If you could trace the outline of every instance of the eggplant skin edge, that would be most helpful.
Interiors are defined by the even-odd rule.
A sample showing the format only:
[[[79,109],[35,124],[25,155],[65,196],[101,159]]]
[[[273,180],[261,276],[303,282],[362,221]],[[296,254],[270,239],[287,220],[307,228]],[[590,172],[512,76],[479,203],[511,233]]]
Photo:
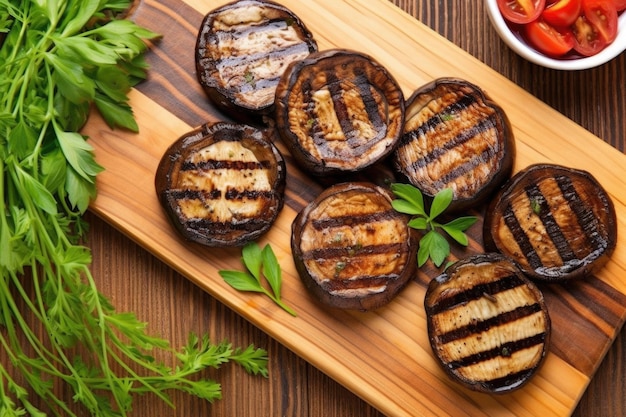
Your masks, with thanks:
[[[539,287],[523,273],[515,261],[497,252],[486,252],[473,255],[460,259],[453,264],[443,273],[430,281],[424,299],[424,306],[426,314],[428,338],[433,355],[440,367],[451,380],[470,390],[487,394],[504,395],[516,391],[526,385],[539,371],[545,362],[551,343],[552,325],[547,305],[543,294]],[[432,309],[428,304],[429,296],[435,289],[440,284],[448,281],[458,268],[467,265],[489,262],[499,262],[501,261],[508,262],[517,272],[517,276],[535,296],[537,304],[541,307],[541,311],[544,319],[546,330],[543,341],[543,348],[535,366],[520,374],[513,380],[504,381],[501,386],[495,387],[487,382],[468,379],[457,373],[437,355],[437,343],[434,326],[431,319]]]
[[[309,293],[318,302],[327,307],[342,310],[371,311],[382,307],[391,302],[406,286],[415,276],[417,272],[417,264],[416,259],[418,239],[414,229],[408,228],[408,242],[407,261],[401,274],[397,275],[393,280],[387,280],[385,291],[356,297],[346,297],[330,293],[311,276],[305,264],[299,255],[301,251],[299,247],[300,237],[307,222],[310,211],[314,209],[313,204],[338,192],[362,189],[364,187],[369,191],[375,189],[391,201],[391,191],[369,182],[357,181],[335,184],[322,191],[317,199],[302,209],[297,215],[292,224],[291,250],[296,268],[301,281]],[[398,217],[403,218],[408,222],[408,217],[398,212]]]
[[[558,275],[548,275],[530,267],[518,264],[524,273],[532,280],[549,283],[565,283],[571,280],[578,280],[583,279],[597,272],[609,261],[617,245],[617,217],[613,202],[607,192],[592,174],[585,170],[573,168],[551,163],[536,163],[528,166],[518,172],[504,184],[490,202],[487,208],[483,225],[483,243],[485,250],[502,253],[508,256],[512,256],[501,249],[491,230],[497,208],[501,203],[502,199],[522,182],[526,180],[526,176],[542,170],[553,170],[584,177],[597,191],[597,196],[602,202],[605,210],[607,222],[604,226],[607,232],[606,237],[607,245],[598,256],[589,261],[583,262],[576,268]]]
[[[412,104],[419,96],[436,89],[442,84],[457,84],[471,88],[481,99],[485,106],[492,108],[502,124],[502,131],[500,135],[503,139],[503,155],[499,162],[499,168],[489,181],[484,184],[473,196],[462,198],[455,196],[450,204],[448,211],[457,213],[476,208],[487,202],[512,175],[517,152],[514,132],[510,120],[502,107],[490,97],[488,93],[480,87],[464,79],[455,77],[441,77],[431,81],[416,89],[406,101],[407,123],[409,119],[409,110]],[[419,188],[429,198],[435,197],[424,190],[419,184],[407,177],[394,154],[393,161],[394,169],[401,178]],[[399,144],[403,141],[400,139]]]
[[[203,18],[196,41],[194,50],[196,75],[199,82],[210,101],[212,102],[228,116],[244,123],[264,125],[274,123],[269,119],[273,116],[275,105],[271,102],[264,106],[260,107],[237,103],[233,96],[233,92],[217,83],[213,78],[207,75],[207,70],[201,63],[204,59],[200,51],[206,50],[204,37],[208,34],[208,26],[215,15],[230,8],[236,8],[245,3],[257,4],[262,7],[269,7],[285,14],[288,18],[291,25],[297,27],[299,32],[302,36],[301,41],[307,45],[309,52],[318,52],[318,46],[313,34],[296,14],[285,6],[270,0],[234,0],[207,13]]]
[[[286,186],[286,163],[282,155],[272,141],[277,140],[275,130],[270,128],[261,128],[244,124],[228,122],[215,122],[204,124],[183,135],[170,145],[163,155],[158,165],[154,181],[155,189],[161,206],[174,228],[187,241],[210,247],[238,247],[256,239],[268,232],[278,217],[284,205],[284,197]],[[172,179],[172,169],[177,160],[183,157],[184,149],[192,148],[198,143],[204,141],[217,131],[229,130],[239,131],[242,135],[246,132],[257,135],[252,139],[256,142],[263,141],[274,157],[276,162],[276,177],[273,182],[272,192],[275,202],[271,209],[270,215],[263,220],[264,225],[239,236],[238,238],[222,237],[215,235],[210,236],[202,234],[187,228],[178,216],[167,195]]]
[[[312,53],[306,58],[290,63],[282,76],[276,91],[274,120],[280,136],[299,166],[315,177],[322,178],[331,176],[357,173],[387,159],[395,149],[401,137],[405,119],[405,101],[403,91],[395,78],[388,69],[368,54],[349,49],[337,48],[326,50],[322,50]],[[301,144],[297,134],[290,128],[290,98],[294,95],[293,86],[304,71],[326,63],[336,61],[340,62],[349,61],[352,56],[355,61],[366,62],[369,67],[380,78],[384,79],[384,88],[380,85],[373,85],[378,92],[385,96],[388,108],[392,102],[396,116],[387,115],[384,140],[387,144],[384,151],[374,158],[355,167],[346,169],[340,166],[328,164],[324,159],[315,157]]]

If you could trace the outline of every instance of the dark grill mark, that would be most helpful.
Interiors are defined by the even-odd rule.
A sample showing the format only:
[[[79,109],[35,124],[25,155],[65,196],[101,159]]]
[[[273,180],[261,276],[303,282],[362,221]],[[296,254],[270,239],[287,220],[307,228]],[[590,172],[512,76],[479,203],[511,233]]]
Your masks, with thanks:
[[[527,380],[528,376],[533,373],[534,369],[524,369],[519,371],[499,378],[493,379],[489,381],[481,381],[480,384],[486,388],[490,392],[507,392],[513,388],[520,385]]]
[[[326,84],[329,90],[333,102],[333,106],[342,130],[347,138],[350,138],[350,133],[352,130],[352,125],[348,113],[347,105],[346,104],[342,97],[343,90],[341,86],[341,82],[334,71],[326,71]]]
[[[206,171],[222,169],[243,170],[248,170],[271,169],[271,161],[266,161],[248,162],[233,160],[215,160],[205,160],[198,163],[193,163],[186,161],[181,165],[181,171],[190,171],[199,170]]]
[[[459,360],[451,362],[447,364],[451,369],[456,369],[473,365],[490,360],[499,356],[509,356],[516,352],[541,344],[545,343],[546,334],[543,332],[527,338],[505,343],[493,349],[475,354],[469,355]]]
[[[378,130],[382,127],[386,125],[385,121],[381,119],[378,104],[372,94],[370,87],[371,84],[363,68],[357,67],[355,70],[356,79],[355,81],[359,89],[361,97],[368,115],[368,119],[373,126]],[[380,137],[384,136],[384,133],[379,133]]]
[[[531,315],[541,311],[541,305],[537,303],[530,305],[517,307],[516,309],[485,320],[476,322],[463,327],[458,328],[452,331],[439,335],[438,338],[443,345],[452,341],[462,339],[474,334],[485,332],[491,328],[509,323]]]
[[[365,140],[354,127],[349,112],[348,106],[345,102],[343,96],[342,80],[338,78],[337,73],[331,70],[326,71],[326,86],[330,93],[333,103],[333,107],[348,146],[346,148],[351,154],[356,155],[367,151],[373,144],[386,137],[387,132],[386,127],[386,123],[380,116],[378,104],[370,89],[370,82],[363,68],[354,68],[351,81],[359,90],[359,94],[363,103],[370,125],[373,126],[377,133],[375,137]],[[328,144],[323,136],[319,134],[323,132],[318,128],[315,135],[311,135],[314,139],[317,146],[321,148],[326,148]],[[307,114],[313,115],[312,120],[316,119],[314,110],[310,105],[307,110]]]
[[[266,225],[266,220],[257,217],[233,219],[231,222],[220,222],[204,219],[190,219],[185,222],[186,227],[199,233],[204,235],[221,236],[226,236],[235,231],[250,231],[257,230]]]
[[[491,161],[495,156],[495,150],[491,147],[484,150],[480,155],[476,155],[469,160],[453,169],[433,183],[433,187],[436,189],[441,189],[446,187],[446,185],[452,182],[456,179],[472,171],[476,168],[486,163],[486,161]],[[463,191],[462,189],[458,191]]]
[[[385,285],[392,279],[398,278],[396,274],[392,275],[370,276],[353,277],[350,279],[335,279],[324,281],[323,285],[327,291],[336,291],[352,289],[372,288],[375,287]]]
[[[225,200],[242,200],[246,199],[251,200],[268,199],[272,198],[273,193],[270,191],[248,190],[248,189],[243,190],[230,188],[225,191],[224,196]]]
[[[361,215],[350,215],[317,219],[311,222],[313,228],[317,230],[322,230],[330,228],[341,227],[346,226],[350,227],[361,224],[374,223],[396,218],[398,214],[393,210],[386,210],[369,214]]]
[[[262,22],[257,25],[252,25],[248,26],[242,30],[220,31],[213,32],[208,38],[207,46],[211,44],[217,47],[221,46],[225,42],[232,42],[237,43],[240,39],[244,39],[250,36],[263,37],[269,36],[263,32],[271,33],[279,31],[287,26],[284,20],[278,20],[271,23],[266,23]],[[308,49],[308,45],[304,42],[299,43],[285,47],[277,47],[272,50],[265,50],[249,55],[238,55],[222,56],[220,62],[222,66],[249,65],[250,62],[266,59],[269,56],[276,55],[280,56],[296,54]],[[236,52],[240,53],[239,49],[235,49]],[[219,51],[224,53],[224,48]]]
[[[597,226],[597,220],[592,210],[585,204],[584,205],[571,180],[572,179],[564,175],[556,177],[557,184],[559,185],[560,189],[570,208],[574,213],[577,219],[578,223],[582,228],[585,234],[585,238],[594,249],[603,249],[607,247],[608,241],[598,233]],[[597,197],[602,198],[602,196]]]
[[[340,259],[348,259],[352,257],[362,257],[372,255],[394,253],[401,253],[406,251],[406,243],[392,243],[390,244],[383,244],[357,247],[353,246],[339,247],[328,247],[320,248],[304,252],[301,255],[303,260]]]
[[[539,216],[549,237],[555,246],[561,258],[565,263],[576,258],[575,254],[571,248],[560,227],[556,221],[548,204],[545,197],[541,192],[537,184],[531,184],[524,188],[530,201],[539,208]]]
[[[435,131],[438,125],[444,123],[444,119],[441,115],[450,115],[462,112],[477,102],[477,98],[473,95],[465,95],[455,102],[449,105],[441,111],[437,113],[430,118],[416,129],[412,131],[408,135],[404,135],[400,144],[402,146],[406,145],[416,139],[416,137],[425,135],[430,131]],[[438,158],[440,156],[434,155],[431,160]],[[440,155],[448,149],[441,151]],[[448,144],[444,144],[443,146],[448,146]],[[454,146],[450,146],[449,149]]]
[[[515,288],[524,285],[524,282],[516,275],[512,274],[500,278],[496,281],[488,282],[483,284],[475,285],[470,289],[442,299],[430,308],[430,312],[434,315],[451,309],[458,305],[462,305],[481,298],[485,296],[485,294],[492,296],[501,292]]]
[[[532,269],[536,270],[542,266],[542,262],[531,243],[527,235],[522,228],[515,214],[515,212],[511,204],[508,204],[503,214],[503,218],[507,226],[511,232],[521,251]]]
[[[417,170],[425,167],[429,164],[440,159],[443,155],[456,147],[465,143],[480,134],[488,131],[497,126],[496,114],[495,113],[480,121],[469,129],[464,130],[460,132],[451,140],[436,147],[429,153],[423,157],[418,159],[411,164],[412,170]],[[435,133],[429,132],[429,127],[424,125],[419,128],[411,132],[405,136],[407,144],[421,136],[427,136]],[[436,119],[434,123],[441,123],[441,116],[438,115],[433,118],[429,119],[428,123]],[[492,154],[497,151],[492,149]],[[494,156],[489,156],[490,159]]]
[[[304,79],[302,82],[301,93],[303,97],[302,102],[307,106],[303,111],[308,117],[307,123],[308,129],[307,136],[312,137],[317,146],[320,144],[319,140],[321,137],[322,130],[317,117],[315,117],[315,102],[313,99],[313,87],[310,79]]]
[[[229,30],[221,30],[213,32],[215,36],[227,41],[238,41],[238,39],[244,39],[253,36],[262,37],[268,37],[264,32],[274,32],[279,31],[289,26],[285,19],[275,18],[273,19],[266,19],[237,28],[233,28]]]
[[[203,191],[184,189],[171,189],[166,192],[169,198],[177,201],[180,200],[192,200],[215,199],[220,198],[221,194],[221,190],[210,190],[209,192]]]
[[[221,199],[223,194],[226,200],[244,200],[242,199],[255,200],[263,199],[270,200],[274,195],[272,191],[244,190],[234,189],[230,188],[225,191],[219,189],[215,189],[208,192],[195,190],[170,190],[167,195],[176,200],[204,200],[202,201]]]

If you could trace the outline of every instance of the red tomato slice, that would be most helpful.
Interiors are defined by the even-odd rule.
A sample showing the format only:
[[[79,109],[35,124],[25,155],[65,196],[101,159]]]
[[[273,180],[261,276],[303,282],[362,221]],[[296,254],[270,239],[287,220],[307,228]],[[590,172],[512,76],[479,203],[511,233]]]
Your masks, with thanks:
[[[506,20],[513,23],[521,24],[525,24],[537,19],[545,7],[546,0],[497,0],[500,11]]]
[[[611,43],[616,37],[617,33],[618,22],[617,17],[617,10],[612,0],[583,0],[582,5],[582,10],[589,23],[595,27],[599,35],[603,40],[607,44]]]
[[[613,2],[615,5],[616,6],[616,10],[619,12],[626,10],[626,0],[613,0]]]
[[[572,32],[567,29],[553,27],[540,18],[525,25],[525,35],[529,43],[539,51],[547,55],[554,57],[558,57],[563,55],[570,51],[574,46],[574,38]]]
[[[590,56],[596,54],[606,46],[606,43],[600,35],[595,26],[589,22],[585,15],[581,15],[570,28],[573,34],[574,42],[574,50],[584,56]]]
[[[582,0],[561,0],[548,4],[542,13],[542,16],[546,22],[554,26],[561,27],[566,27],[572,25],[581,13],[582,5]]]

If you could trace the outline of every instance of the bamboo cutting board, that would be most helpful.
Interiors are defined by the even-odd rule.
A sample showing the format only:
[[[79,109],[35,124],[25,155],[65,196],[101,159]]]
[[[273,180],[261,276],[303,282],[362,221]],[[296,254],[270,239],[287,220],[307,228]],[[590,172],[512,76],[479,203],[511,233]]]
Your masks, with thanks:
[[[191,129],[205,122],[226,119],[207,100],[195,78],[193,52],[197,30],[205,13],[226,1],[200,0],[143,0],[131,18],[164,36],[149,53],[150,78],[135,89],[130,100],[141,129],[139,135],[110,130],[95,113],[84,130],[95,149],[98,162],[106,168],[98,179],[99,194],[91,209],[176,270],[324,372],[389,416],[565,416],[571,413],[626,318],[626,238],[620,234],[617,248],[609,264],[594,277],[566,286],[543,286],[553,324],[552,348],[543,367],[527,386],[509,395],[493,396],[470,392],[451,382],[433,359],[428,341],[423,305],[426,284],[438,271],[426,268],[390,305],[371,313],[326,310],[308,296],[295,271],[289,247],[291,223],[298,211],[323,188],[289,163],[286,205],[273,228],[259,243],[270,242],[283,269],[283,299],[299,313],[295,319],[262,296],[234,291],[217,275],[220,269],[240,269],[240,250],[206,248],[183,241],[172,228],[159,205],[153,186],[157,164],[169,144]],[[516,171],[534,162],[552,162],[590,171],[611,194],[618,214],[619,233],[623,232],[626,215],[626,177],[616,167],[626,167],[626,157],[412,18],[385,0],[285,0],[281,2],[302,18],[317,39],[320,49],[343,47],[368,53],[388,68],[402,86],[406,97],[416,88],[440,76],[462,77],[482,87],[505,109],[513,125],[517,143]],[[472,240],[467,251],[454,253],[458,256],[481,251],[480,223],[469,229]]]

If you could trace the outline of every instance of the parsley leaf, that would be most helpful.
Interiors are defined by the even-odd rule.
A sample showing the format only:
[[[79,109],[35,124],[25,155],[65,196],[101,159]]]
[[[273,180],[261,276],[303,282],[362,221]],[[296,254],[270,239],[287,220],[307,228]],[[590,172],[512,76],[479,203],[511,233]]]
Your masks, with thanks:
[[[450,246],[444,235],[438,231],[442,230],[459,244],[465,246],[469,245],[469,239],[464,232],[478,220],[475,216],[467,216],[458,218],[444,224],[439,223],[436,219],[446,211],[453,199],[453,190],[448,188],[440,190],[434,197],[429,210],[425,207],[423,195],[418,188],[408,184],[399,184],[395,183],[390,186],[392,191],[397,198],[392,201],[392,206],[396,211],[413,216],[408,223],[409,227],[427,232],[420,238],[417,258],[418,266],[423,266],[429,259],[439,268],[450,254]]]
[[[280,266],[274,252],[268,243],[262,250],[256,242],[248,242],[242,249],[242,262],[247,271],[220,270],[219,273],[226,283],[238,291],[244,291],[262,293],[268,297],[284,310],[293,316],[297,316],[296,312],[281,300],[282,274]],[[270,290],[263,286],[262,281],[263,276],[269,285]]]
[[[83,215],[96,194],[96,176],[102,171],[86,138],[80,132],[94,104],[111,127],[122,127],[135,132],[138,128],[130,107],[128,94],[131,88],[147,76],[147,66],[142,54],[156,34],[127,20],[120,20],[119,13],[131,7],[131,0],[0,0],[0,195],[0,345],[8,360],[0,364],[0,416],[45,416],[29,400],[29,395],[37,395],[52,415],[126,416],[132,408],[132,395],[151,393],[173,407],[167,390],[175,389],[212,401],[221,397],[221,384],[197,375],[208,367],[217,367],[231,361],[252,373],[267,376],[267,353],[259,348],[236,349],[226,343],[212,344],[207,337],[190,337],[188,344],[178,352],[166,340],[147,334],[147,325],[131,313],[117,312],[106,297],[100,293],[90,272],[91,251],[82,245],[87,227]],[[157,349],[180,362],[175,368],[156,361],[152,351]],[[69,407],[72,403],[82,404],[85,409],[77,414]],[[41,329],[45,339],[41,340],[32,328]],[[22,275],[29,270],[28,280]]]

